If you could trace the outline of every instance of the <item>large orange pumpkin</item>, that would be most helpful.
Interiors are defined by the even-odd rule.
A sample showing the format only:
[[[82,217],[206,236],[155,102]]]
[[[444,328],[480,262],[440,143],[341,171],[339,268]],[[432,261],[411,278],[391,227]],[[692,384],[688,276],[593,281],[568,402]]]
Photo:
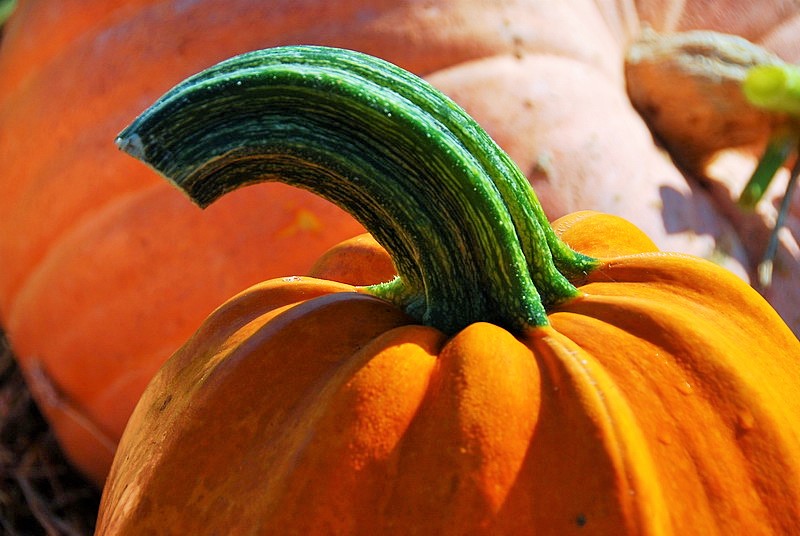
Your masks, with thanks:
[[[712,188],[715,198],[684,177],[661,151],[626,97],[623,64],[624,53],[646,24],[660,31],[703,28],[739,34],[762,44],[790,61],[798,61],[798,4],[774,0],[753,5],[749,0],[668,2],[486,0],[261,2],[250,0],[22,0],[8,25],[0,54],[0,157],[5,167],[0,187],[0,317],[36,397],[70,457],[99,483],[103,480],[119,435],[144,385],[164,359],[186,339],[212,309],[235,292],[259,280],[284,273],[302,273],[321,250],[362,229],[329,204],[279,184],[262,185],[225,198],[201,217],[145,168],[116,153],[109,140],[153,99],[184,77],[232,54],[280,44],[311,43],[345,46],[383,57],[431,80],[469,110],[534,181],[551,218],[576,209],[592,208],[622,215],[638,224],[662,247],[718,258],[744,275],[759,255],[767,225],[761,217],[730,225],[726,218],[752,161],[723,176],[740,183]],[[772,299],[794,327],[798,286],[786,286],[797,273],[796,220],[791,220],[784,238]]]
[[[713,263],[685,255],[663,253],[638,229],[615,216],[581,212],[556,223],[562,236],[554,234],[524,175],[474,122],[436,90],[394,66],[359,53],[321,47],[283,47],[242,55],[207,70],[169,92],[119,137],[120,146],[160,170],[202,207],[241,185],[275,179],[309,189],[347,208],[390,253],[399,276],[364,288],[321,279],[290,277],[257,284],[221,306],[155,376],[130,419],[105,486],[96,534],[589,534],[790,534],[800,523],[800,342],[766,301],[741,279]]]

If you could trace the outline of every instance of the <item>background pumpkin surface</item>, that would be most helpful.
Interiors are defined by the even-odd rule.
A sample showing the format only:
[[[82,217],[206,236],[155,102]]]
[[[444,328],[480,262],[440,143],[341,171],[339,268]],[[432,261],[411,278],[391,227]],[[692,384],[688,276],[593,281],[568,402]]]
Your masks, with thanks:
[[[269,4],[245,0],[150,1],[34,0],[21,3],[0,48],[0,157],[7,167],[0,188],[0,318],[40,405],[75,463],[98,482],[103,481],[117,441],[138,396],[156,369],[196,328],[211,309],[236,292],[264,278],[304,272],[319,253],[338,240],[358,233],[362,228],[330,204],[278,184],[262,185],[232,194],[202,213],[155,174],[113,148],[113,137],[137,114],[177,81],[232,54],[281,44],[313,43],[357,49],[384,58],[429,79],[467,109],[530,176],[550,217],[589,207],[624,216],[648,233],[661,248],[715,257],[743,275],[760,251],[772,204],[762,203],[763,216],[730,222],[725,216],[753,164],[736,165],[707,193],[669,162],[626,97],[622,58],[628,45],[646,24],[662,31],[703,28],[735,33],[763,44],[789,61],[800,62],[800,5],[790,2],[722,1],[709,8],[707,2],[590,2],[483,1],[367,2],[276,1]],[[785,233],[772,301],[796,331],[800,325],[793,308],[800,290],[789,282],[798,272],[796,216]]]

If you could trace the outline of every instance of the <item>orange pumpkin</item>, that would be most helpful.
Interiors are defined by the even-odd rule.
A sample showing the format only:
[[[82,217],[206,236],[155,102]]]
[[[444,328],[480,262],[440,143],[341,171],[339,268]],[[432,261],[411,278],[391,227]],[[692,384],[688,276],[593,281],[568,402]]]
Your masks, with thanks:
[[[219,64],[173,89],[120,135],[119,146],[155,167],[202,207],[237,187],[264,180],[279,180],[308,189],[336,202],[357,218],[390,254],[399,277],[363,288],[305,276],[276,279],[252,287],[222,305],[156,375],[137,406],[123,436],[102,497],[97,534],[540,534],[787,534],[800,523],[800,342],[765,300],[737,276],[705,260],[661,252],[640,230],[618,217],[584,211],[550,226],[522,172],[462,110],[427,84],[390,64],[356,52],[320,47],[284,47],[247,54]],[[378,255],[353,260],[368,269]],[[324,266],[341,266],[330,256]]]
[[[262,279],[287,273],[302,273],[330,245],[364,230],[331,204],[278,184],[266,184],[226,197],[201,217],[150,171],[116,153],[109,140],[153,99],[184,77],[232,54],[280,44],[312,42],[358,49],[388,59],[431,80],[478,118],[535,183],[551,218],[585,207],[618,214],[640,225],[661,247],[720,258],[744,275],[761,252],[764,218],[747,219],[748,226],[728,224],[729,191],[738,195],[739,185],[712,188],[717,200],[685,178],[663,153],[626,97],[622,61],[628,45],[648,25],[660,31],[703,28],[734,33],[755,40],[790,61],[800,61],[797,43],[798,6],[777,1],[760,2],[756,10],[748,0],[709,3],[700,1],[612,3],[575,0],[552,2],[478,0],[283,2],[268,6],[253,0],[58,0],[22,0],[8,25],[0,52],[0,154],[6,177],[0,184],[0,319],[40,405],[70,457],[98,483],[105,477],[115,445],[137,398],[158,366],[188,337],[211,310],[234,293]],[[787,285],[798,272],[791,242],[798,229],[793,219],[779,256],[780,265],[771,298],[795,327],[796,285]],[[752,161],[724,176],[744,181]]]

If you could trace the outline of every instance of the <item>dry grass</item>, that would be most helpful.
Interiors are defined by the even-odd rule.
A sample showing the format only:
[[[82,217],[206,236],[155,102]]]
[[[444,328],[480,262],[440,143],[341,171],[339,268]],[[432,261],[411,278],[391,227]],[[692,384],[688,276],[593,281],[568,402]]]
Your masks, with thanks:
[[[49,427],[37,409],[25,384],[6,340],[0,335],[0,534],[11,536],[60,535],[77,536],[92,535],[99,499],[99,491],[67,464]]]

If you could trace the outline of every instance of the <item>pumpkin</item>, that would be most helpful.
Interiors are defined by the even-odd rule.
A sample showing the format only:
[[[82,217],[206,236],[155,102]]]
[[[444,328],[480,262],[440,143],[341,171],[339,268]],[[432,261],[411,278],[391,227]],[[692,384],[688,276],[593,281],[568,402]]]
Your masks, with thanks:
[[[800,342],[770,305],[739,277],[713,263],[689,255],[662,253],[642,231],[619,217],[589,211],[573,214],[551,226],[521,170],[464,111],[433,87],[394,65],[354,51],[299,45],[258,51],[232,58],[202,72],[167,93],[118,137],[120,147],[154,167],[202,207],[240,186],[272,179],[305,188],[340,205],[360,221],[391,258],[398,277],[362,287],[313,277],[285,277],[257,284],[223,304],[153,378],[127,425],[103,493],[96,534],[575,534],[787,534],[800,524]],[[317,267],[320,276],[349,250],[371,247],[350,243]],[[353,258],[367,273],[378,256]]]
[[[612,3],[575,0],[557,2],[460,0],[413,2],[362,1],[265,3],[252,0],[124,0],[22,0],[7,26],[0,52],[0,154],[6,177],[0,184],[0,320],[38,402],[70,458],[98,484],[105,478],[117,441],[135,403],[153,373],[215,307],[235,293],[265,278],[305,273],[318,255],[340,240],[364,231],[354,220],[329,203],[281,184],[264,184],[226,197],[200,216],[153,173],[115,151],[109,140],[159,95],[186,76],[234,54],[281,44],[310,43],[344,46],[383,57],[429,79],[473,114],[534,182],[551,219],[585,207],[616,214],[635,222],[662,247],[715,258],[745,277],[760,256],[772,214],[770,201],[760,203],[757,215],[742,221],[732,202],[754,163],[749,156],[703,188],[686,178],[659,147],[627,97],[622,58],[646,25],[662,33],[700,28],[737,34],[761,44],[788,61],[800,61],[797,43],[798,6],[775,0],[760,2],[756,10],[745,0],[718,2],[712,10],[704,1]],[[770,298],[795,328],[797,257],[791,248],[798,229],[792,215],[783,236]]]

